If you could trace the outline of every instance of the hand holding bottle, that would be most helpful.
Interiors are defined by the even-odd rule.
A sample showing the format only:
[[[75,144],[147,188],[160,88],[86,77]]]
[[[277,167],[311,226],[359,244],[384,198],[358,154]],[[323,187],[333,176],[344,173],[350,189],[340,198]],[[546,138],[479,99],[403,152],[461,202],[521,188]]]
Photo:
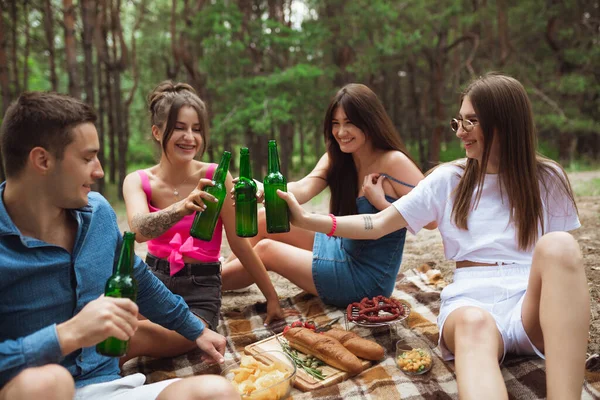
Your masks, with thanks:
[[[190,231],[190,235],[195,238],[209,242],[212,238],[216,224],[220,215],[221,209],[227,193],[225,185],[225,181],[227,177],[231,155],[229,151],[224,151],[220,162],[213,175],[214,186],[207,188],[207,192],[218,200],[217,202],[204,203],[206,208],[196,212]]]
[[[294,225],[298,227],[303,228],[303,224],[305,220],[310,216],[302,207],[297,200],[292,192],[288,192],[277,190],[277,196],[282,199],[286,202],[289,209],[290,215],[290,222]]]
[[[66,355],[80,348],[93,346],[111,337],[124,341],[128,340],[136,331],[138,326],[138,306],[128,298],[115,298],[102,296],[90,302],[74,317],[58,325],[57,330],[58,338],[63,354]]]
[[[254,179],[253,180],[257,187],[256,197],[257,201],[257,203],[263,203],[264,205],[264,186],[262,182],[258,180]],[[232,182],[234,186],[230,191],[230,196],[233,201],[233,205],[235,205],[235,184],[239,181],[239,177],[235,177]]]
[[[182,216],[189,215],[195,212],[202,212],[207,208],[206,202],[218,203],[218,200],[214,196],[204,190],[207,186],[209,187],[214,186],[215,182],[206,178],[199,179],[199,181],[195,189],[181,202],[181,206],[179,212]]]

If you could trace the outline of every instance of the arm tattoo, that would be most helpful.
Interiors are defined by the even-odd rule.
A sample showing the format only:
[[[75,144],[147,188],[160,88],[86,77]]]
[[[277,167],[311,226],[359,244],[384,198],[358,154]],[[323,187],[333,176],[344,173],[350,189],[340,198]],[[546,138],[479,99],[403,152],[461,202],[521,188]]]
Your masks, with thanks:
[[[363,216],[365,226],[365,230],[371,230],[373,229],[373,225],[371,217],[367,215],[368,216]]]
[[[132,228],[138,230],[145,238],[154,238],[158,237],[164,233],[175,224],[182,219],[181,215],[174,209],[166,209],[158,212],[146,214],[145,215],[139,214],[135,215],[132,219]]]

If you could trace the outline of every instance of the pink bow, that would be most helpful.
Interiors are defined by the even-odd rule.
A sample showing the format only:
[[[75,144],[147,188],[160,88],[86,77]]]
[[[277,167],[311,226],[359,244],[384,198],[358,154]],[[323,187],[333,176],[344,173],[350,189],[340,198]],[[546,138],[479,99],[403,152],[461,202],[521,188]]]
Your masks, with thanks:
[[[182,238],[180,233],[176,233],[173,237],[169,243],[172,249],[170,254],[168,258],[170,265],[170,275],[172,276],[184,268],[185,264],[183,260],[183,255],[189,253],[196,252],[200,248],[194,245],[193,237],[188,237],[186,241],[182,243]]]

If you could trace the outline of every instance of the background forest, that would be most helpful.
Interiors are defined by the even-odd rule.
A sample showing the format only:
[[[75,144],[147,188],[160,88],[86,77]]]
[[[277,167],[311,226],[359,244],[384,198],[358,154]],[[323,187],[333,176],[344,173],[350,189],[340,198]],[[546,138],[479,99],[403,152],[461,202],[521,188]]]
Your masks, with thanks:
[[[0,82],[2,115],[12,100],[25,90],[52,90],[67,93],[93,104],[101,116],[97,124],[103,151],[100,155],[106,174],[98,189],[120,188],[127,171],[154,163],[157,154],[151,136],[145,95],[163,79],[189,82],[208,104],[211,121],[210,145],[203,159],[217,162],[223,149],[232,150],[235,158],[240,145],[250,147],[255,177],[261,179],[265,172],[267,140],[278,138],[283,172],[293,177],[309,171],[324,151],[322,119],[331,96],[346,82],[366,83],[378,94],[412,154],[418,159],[423,169],[464,155],[447,123],[458,110],[459,91],[471,78],[492,70],[509,73],[525,84],[534,105],[542,152],[574,170],[597,165],[600,155],[600,0],[440,0],[434,1],[326,0],[0,0]]]

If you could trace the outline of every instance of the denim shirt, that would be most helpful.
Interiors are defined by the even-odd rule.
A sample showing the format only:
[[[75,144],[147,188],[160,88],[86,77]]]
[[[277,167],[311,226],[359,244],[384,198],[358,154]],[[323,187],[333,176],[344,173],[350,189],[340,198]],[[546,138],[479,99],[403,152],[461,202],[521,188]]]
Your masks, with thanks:
[[[74,378],[77,387],[114,380],[120,378],[117,358],[106,357],[96,353],[95,346],[79,349],[63,357],[57,335],[57,325],[72,318],[88,303],[103,294],[105,283],[111,274],[118,258],[122,240],[114,212],[110,205],[100,194],[93,192],[88,195],[89,204],[85,207],[71,211],[78,225],[75,243],[72,253],[61,247],[22,235],[7,214],[3,198],[6,183],[1,183],[0,191],[0,388],[25,368],[57,363],[67,368]],[[134,262],[134,275],[138,283],[137,303],[141,314],[153,321],[178,332],[190,340],[195,340],[204,330],[202,322],[192,314],[181,297],[173,294],[149,271],[146,264],[136,255]]]

